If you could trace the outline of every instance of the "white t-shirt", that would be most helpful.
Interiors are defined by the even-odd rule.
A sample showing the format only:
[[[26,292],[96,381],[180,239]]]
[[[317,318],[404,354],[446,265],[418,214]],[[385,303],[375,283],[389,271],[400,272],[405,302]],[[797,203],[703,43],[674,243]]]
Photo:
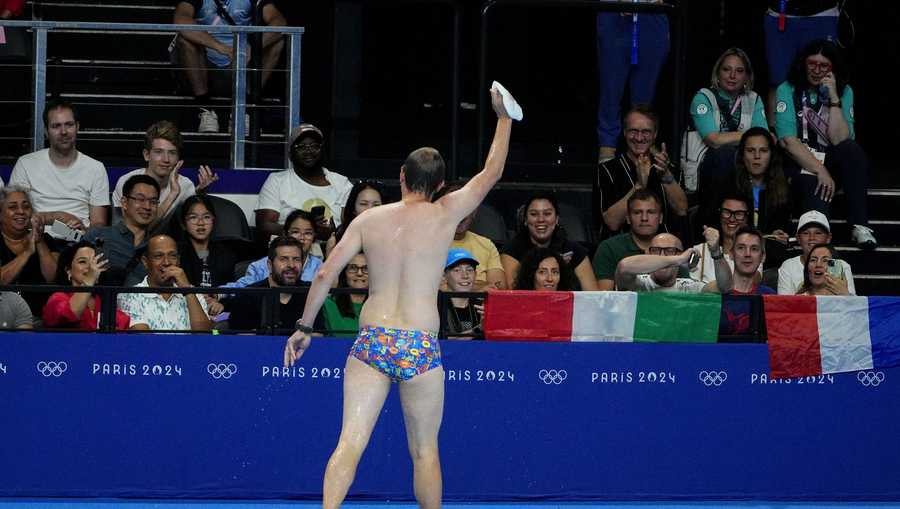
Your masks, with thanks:
[[[77,217],[88,227],[90,206],[105,206],[110,204],[108,176],[104,164],[78,151],[75,162],[67,168],[60,168],[53,164],[49,157],[49,149],[44,149],[19,157],[10,178],[10,185],[20,185],[31,189],[32,206],[36,212],[51,212],[64,211]]]
[[[179,194],[167,212],[166,217],[170,214],[183,202],[189,197],[195,195],[196,191],[194,183],[188,178],[180,174],[178,179],[181,190]],[[112,203],[114,207],[121,207],[121,200],[123,193],[124,184],[129,178],[135,175],[146,174],[146,168],[139,168],[122,175],[116,183],[115,188],[113,192]],[[160,203],[164,202],[171,193],[171,187],[168,186],[160,191],[159,199]]]
[[[701,293],[706,284],[689,278],[676,278],[675,284],[670,287],[662,287],[653,280],[650,274],[638,274],[635,284],[635,290],[648,292],[655,291],[680,292],[683,293]]]
[[[796,295],[799,288],[803,285],[804,279],[803,273],[804,269],[800,256],[796,256],[783,262],[778,272],[778,286],[777,291],[779,295]],[[842,264],[845,277],[848,283],[849,294],[856,295],[854,282],[851,267],[848,263],[843,260],[837,260]]]
[[[283,223],[289,214],[298,208],[309,212],[314,206],[325,206],[325,217],[333,219],[336,226],[340,226],[342,211],[353,185],[346,177],[323,168],[325,178],[331,184],[327,186],[313,186],[305,182],[292,169],[273,173],[268,177],[259,193],[257,210],[264,209],[279,211],[278,223]]]

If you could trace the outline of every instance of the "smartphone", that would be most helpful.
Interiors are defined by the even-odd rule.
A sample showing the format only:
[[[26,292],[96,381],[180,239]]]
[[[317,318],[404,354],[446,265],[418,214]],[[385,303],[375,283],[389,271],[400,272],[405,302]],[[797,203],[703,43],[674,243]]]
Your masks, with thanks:
[[[325,207],[321,205],[317,206],[313,206],[310,210],[311,215],[315,218],[319,218],[324,217],[325,211]]]
[[[843,279],[843,266],[838,260],[834,259],[829,259],[826,263],[827,267],[826,269],[828,274],[837,279]]]
[[[698,265],[699,261],[699,257],[696,251],[692,250],[688,263],[688,268],[692,270],[693,269]]]
[[[79,231],[72,228],[58,220],[54,220],[50,229],[50,233],[55,237],[63,240],[67,242],[76,242],[80,241],[83,234]]]

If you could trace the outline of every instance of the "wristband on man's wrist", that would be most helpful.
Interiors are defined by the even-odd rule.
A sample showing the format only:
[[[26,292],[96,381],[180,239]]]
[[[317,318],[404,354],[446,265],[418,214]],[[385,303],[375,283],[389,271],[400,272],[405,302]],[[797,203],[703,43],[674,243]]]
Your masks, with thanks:
[[[306,325],[302,322],[302,318],[298,319],[295,325],[296,330],[303,333],[308,334],[312,333],[314,329],[310,326]]]

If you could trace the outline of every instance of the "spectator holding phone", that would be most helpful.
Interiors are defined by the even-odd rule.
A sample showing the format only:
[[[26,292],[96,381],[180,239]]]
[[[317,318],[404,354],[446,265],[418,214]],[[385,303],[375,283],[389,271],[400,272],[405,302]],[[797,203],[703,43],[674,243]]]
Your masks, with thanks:
[[[350,181],[344,176],[329,170],[322,165],[324,136],[321,130],[312,124],[305,123],[292,130],[289,137],[290,157],[294,169],[273,173],[268,177],[260,191],[256,214],[257,231],[267,246],[270,236],[282,234],[282,225],[292,211],[299,209],[312,213],[315,219],[316,239],[326,242],[336,228],[342,225],[341,216],[352,187]]]
[[[558,204],[554,195],[544,192],[539,192],[532,195],[524,204],[524,221],[515,237],[506,245],[501,253],[501,263],[506,274],[508,287],[513,287],[521,262],[528,251],[536,247],[549,248],[557,253],[573,267],[581,290],[598,290],[597,283],[585,248],[578,244],[567,239],[564,229],[559,225]]]
[[[845,296],[850,295],[848,284],[840,260],[836,259],[836,252],[831,244],[815,244],[806,259],[803,283],[797,293],[801,295],[823,295],[827,296],[836,295]]]
[[[802,251],[801,255],[786,260],[778,270],[778,295],[793,295],[801,293],[801,288],[805,281],[809,256],[813,247],[819,244],[830,244],[831,240],[830,224],[824,214],[815,210],[807,212],[800,216],[796,235],[798,243]],[[845,260],[836,259],[835,263],[840,264],[840,271],[846,281],[848,293],[854,295],[856,294],[851,267]]]
[[[867,157],[855,140],[854,94],[848,83],[848,73],[839,48],[830,40],[818,40],[806,46],[797,56],[786,80],[776,91],[775,119],[778,138],[787,155],[785,170],[801,200],[802,210],[817,210],[827,215],[833,198],[839,186],[843,188],[847,205],[848,221],[851,226],[851,240],[863,249],[873,249],[878,246],[872,230],[868,225],[867,194],[869,163]]]
[[[621,260],[618,264],[615,275],[616,286],[618,290],[644,291],[662,291],[687,293],[718,292],[715,280],[705,284],[694,279],[678,277],[679,268],[689,266],[695,263],[697,255],[693,249],[684,250],[680,239],[668,233],[660,233],[654,237],[646,254],[630,256]],[[724,280],[730,281],[730,269],[721,254],[718,231],[712,228],[705,228],[704,234],[712,251],[718,253],[717,266],[722,272]]]

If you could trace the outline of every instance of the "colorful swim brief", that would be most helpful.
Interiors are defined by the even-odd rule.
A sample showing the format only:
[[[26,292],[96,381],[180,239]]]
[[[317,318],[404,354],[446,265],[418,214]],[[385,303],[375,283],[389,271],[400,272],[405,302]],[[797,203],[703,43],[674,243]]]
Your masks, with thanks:
[[[409,330],[368,326],[361,328],[358,338],[351,349],[350,354],[373,367],[395,381],[405,381],[442,365],[440,349],[436,335],[427,331]]]

